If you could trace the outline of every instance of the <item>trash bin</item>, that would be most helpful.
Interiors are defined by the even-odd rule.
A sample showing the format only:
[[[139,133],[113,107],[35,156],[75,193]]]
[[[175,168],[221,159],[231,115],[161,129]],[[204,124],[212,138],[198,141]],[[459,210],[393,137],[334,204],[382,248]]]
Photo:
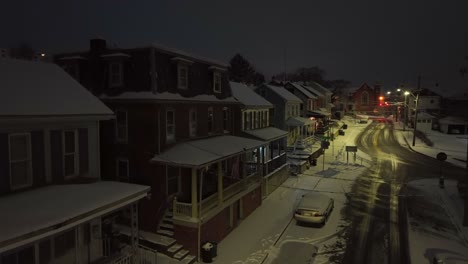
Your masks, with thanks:
[[[212,256],[213,258],[217,257],[217,242],[213,241],[211,241],[209,242],[213,245],[212,250]]]
[[[205,243],[204,243],[201,249],[201,258],[204,263],[211,263],[213,260],[213,244],[209,242]]]
[[[344,131],[340,129],[338,132],[339,132],[339,135],[343,135],[344,137],[345,133]]]
[[[342,128],[345,129],[347,129],[348,125],[347,124],[343,124]]]

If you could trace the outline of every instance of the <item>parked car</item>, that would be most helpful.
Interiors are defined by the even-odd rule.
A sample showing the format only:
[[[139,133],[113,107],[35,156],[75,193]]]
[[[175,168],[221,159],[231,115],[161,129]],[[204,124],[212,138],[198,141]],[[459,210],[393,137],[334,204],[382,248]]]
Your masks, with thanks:
[[[315,192],[311,192],[304,195],[303,196],[296,209],[294,216],[297,222],[317,224],[325,224],[331,213],[334,207],[334,200],[326,195]]]

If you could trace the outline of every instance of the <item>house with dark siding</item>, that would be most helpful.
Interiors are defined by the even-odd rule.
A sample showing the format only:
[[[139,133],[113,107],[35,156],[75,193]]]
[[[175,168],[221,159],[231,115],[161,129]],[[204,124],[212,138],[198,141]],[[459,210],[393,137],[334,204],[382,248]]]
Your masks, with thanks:
[[[116,115],[116,121],[103,121],[101,132],[101,172],[110,179],[150,185],[152,189],[150,200],[145,200],[140,211],[141,228],[157,237],[164,236],[167,243],[159,246],[159,251],[185,261],[192,261],[199,253],[202,241],[220,241],[246,217],[261,204],[261,175],[259,169],[260,164],[253,159],[253,154],[269,143],[263,141],[241,137],[241,104],[232,95],[228,78],[226,64],[156,44],[135,48],[108,48],[104,39],[92,39],[89,51],[55,55],[55,62],[64,68],[90,91],[100,98]]]
[[[136,260],[140,248],[138,238],[138,205],[140,200],[146,198],[150,190],[148,186],[112,181],[101,181],[105,177],[100,171],[100,122],[114,119],[113,112],[58,66],[54,64],[0,58],[0,210],[2,214],[0,221],[0,263],[26,263],[30,264],[49,263],[115,263],[117,259],[129,263]],[[119,232],[114,226],[124,222],[128,223],[130,232],[128,239],[124,240],[120,239]]]

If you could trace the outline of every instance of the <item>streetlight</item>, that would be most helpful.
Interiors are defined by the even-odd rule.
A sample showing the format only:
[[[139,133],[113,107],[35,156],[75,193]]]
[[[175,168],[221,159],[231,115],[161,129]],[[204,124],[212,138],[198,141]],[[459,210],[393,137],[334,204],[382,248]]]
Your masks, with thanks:
[[[419,96],[419,92],[416,96],[411,93],[407,91],[406,90],[404,94],[405,96],[405,105],[406,103],[406,99],[407,95],[409,95],[413,96],[414,99],[415,97],[415,113],[413,129],[413,138],[412,145],[414,148],[415,144],[416,135],[417,121],[418,108]],[[405,120],[406,122],[406,117]]]

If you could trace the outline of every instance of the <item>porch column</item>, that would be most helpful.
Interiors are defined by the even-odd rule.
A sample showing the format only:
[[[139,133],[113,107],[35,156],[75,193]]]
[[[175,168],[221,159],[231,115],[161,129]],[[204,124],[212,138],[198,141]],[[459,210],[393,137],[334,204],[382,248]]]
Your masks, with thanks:
[[[259,175],[263,175],[258,171],[261,169],[260,164],[261,164],[260,161],[262,159],[263,155],[263,148],[264,150],[263,146],[258,148],[257,149],[257,160],[256,164],[257,174]]]
[[[217,163],[218,169],[218,205],[221,205],[223,202],[223,174],[222,165],[222,161],[220,161]]]
[[[194,218],[198,218],[198,203],[197,180],[197,170],[196,168],[192,168],[191,171],[192,172],[191,179],[191,184],[192,188],[191,193],[192,217]]]
[[[131,246],[135,253],[136,252],[137,252],[139,245],[139,238],[138,231],[139,233],[138,220],[138,202],[134,202],[134,203],[130,205],[131,209]],[[134,260],[135,262],[139,261],[138,257],[138,253],[134,255]]]

